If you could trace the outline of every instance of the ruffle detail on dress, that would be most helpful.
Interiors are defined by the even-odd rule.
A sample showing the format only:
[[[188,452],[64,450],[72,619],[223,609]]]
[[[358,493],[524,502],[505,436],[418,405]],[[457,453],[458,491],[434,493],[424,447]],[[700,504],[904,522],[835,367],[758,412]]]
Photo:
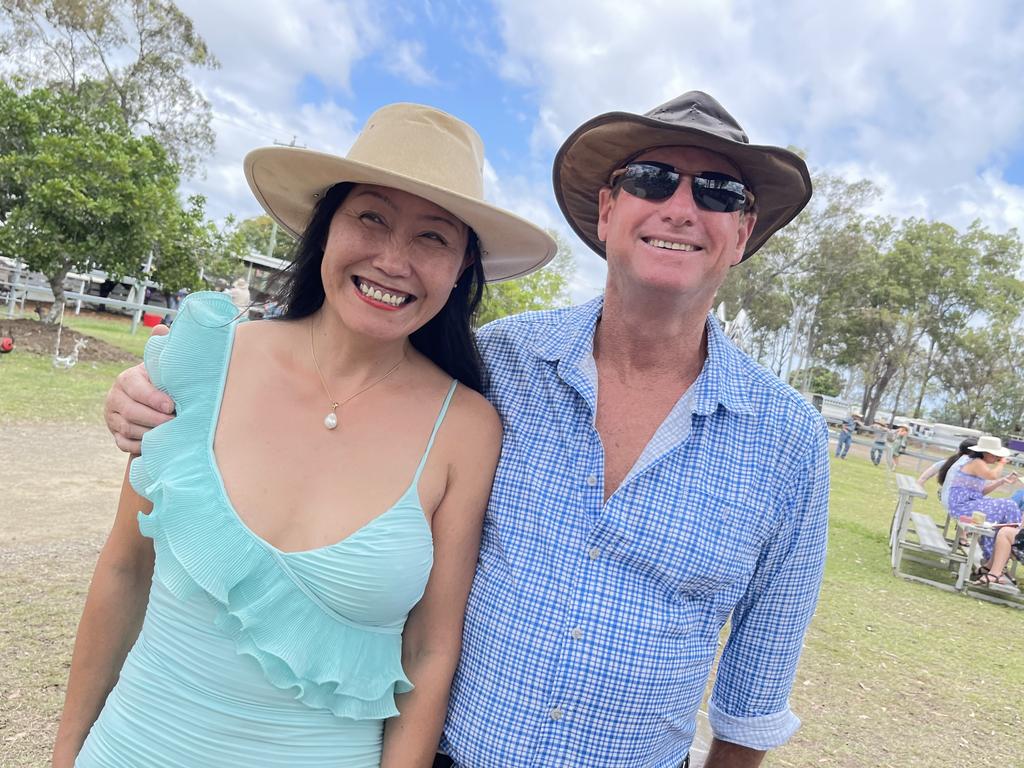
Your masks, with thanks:
[[[181,600],[202,593],[216,604],[216,624],[234,641],[237,652],[254,658],[273,687],[292,690],[296,698],[306,705],[350,719],[380,719],[398,715],[393,696],[413,689],[401,666],[401,626],[372,627],[354,623],[327,606],[295,578],[282,555],[249,531],[229,506],[213,463],[211,447],[214,412],[222,387],[236,309],[223,294],[198,293],[186,299],[168,337],[155,337],[147,343],[145,363],[154,383],[175,398],[178,416],[144,436],[142,456],[132,461],[130,483],[155,505],[152,513],[139,515],[140,532],[153,540],[156,553],[155,577]]]

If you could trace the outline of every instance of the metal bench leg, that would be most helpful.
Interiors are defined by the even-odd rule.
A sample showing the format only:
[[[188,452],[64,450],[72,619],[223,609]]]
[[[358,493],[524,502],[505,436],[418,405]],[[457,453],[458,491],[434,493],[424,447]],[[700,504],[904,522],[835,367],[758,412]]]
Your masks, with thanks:
[[[970,570],[980,547],[980,536],[975,532],[967,532],[966,535],[969,543],[966,561],[960,564],[957,581],[955,587],[959,591],[966,591],[969,581]],[[958,523],[956,530],[958,541],[962,529]]]

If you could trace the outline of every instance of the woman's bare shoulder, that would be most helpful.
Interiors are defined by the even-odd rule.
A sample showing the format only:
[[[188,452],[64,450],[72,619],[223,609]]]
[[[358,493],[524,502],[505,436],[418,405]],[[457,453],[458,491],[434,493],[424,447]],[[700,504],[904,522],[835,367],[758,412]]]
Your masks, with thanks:
[[[241,323],[236,327],[233,355],[233,364],[247,360],[255,361],[262,365],[267,363],[269,359],[275,359],[284,354],[290,361],[304,339],[308,346],[308,331],[304,330],[302,321],[254,320]]]
[[[979,458],[974,458],[969,461],[962,467],[961,471],[969,475],[978,476],[984,476],[988,474],[989,470],[988,466],[984,460]]]
[[[270,320],[251,320],[239,323],[236,329],[236,337],[240,339],[293,339],[306,324],[301,320],[268,319]]]
[[[501,420],[496,410],[481,394],[466,386],[459,384],[454,392],[445,421],[445,441],[451,456],[461,463],[466,461],[483,462],[496,461],[497,453],[500,447],[502,432]]]

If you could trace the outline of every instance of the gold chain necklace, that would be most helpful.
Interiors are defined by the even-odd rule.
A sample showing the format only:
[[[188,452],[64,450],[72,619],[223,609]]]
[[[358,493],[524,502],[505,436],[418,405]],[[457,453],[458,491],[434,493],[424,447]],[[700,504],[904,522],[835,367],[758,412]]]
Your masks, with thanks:
[[[323,421],[325,428],[329,430],[335,429],[338,425],[337,409],[359,395],[380,383],[390,376],[405,360],[404,352],[401,359],[384,374],[377,379],[340,402],[335,400],[330,392],[317,360],[314,341],[313,321],[310,320],[310,333],[311,353],[314,364],[324,390],[331,404],[331,412],[327,414]]]

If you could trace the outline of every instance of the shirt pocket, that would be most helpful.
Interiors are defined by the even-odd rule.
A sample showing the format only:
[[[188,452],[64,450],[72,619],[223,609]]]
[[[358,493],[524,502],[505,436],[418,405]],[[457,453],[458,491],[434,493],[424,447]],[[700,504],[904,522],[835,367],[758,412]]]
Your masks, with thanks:
[[[634,566],[642,569],[652,578],[662,583],[672,598],[679,600],[706,597],[750,578],[762,549],[764,517],[758,510],[736,499],[693,490],[682,495],[677,506],[673,508],[653,509],[627,531],[624,540],[625,555],[635,561]]]

